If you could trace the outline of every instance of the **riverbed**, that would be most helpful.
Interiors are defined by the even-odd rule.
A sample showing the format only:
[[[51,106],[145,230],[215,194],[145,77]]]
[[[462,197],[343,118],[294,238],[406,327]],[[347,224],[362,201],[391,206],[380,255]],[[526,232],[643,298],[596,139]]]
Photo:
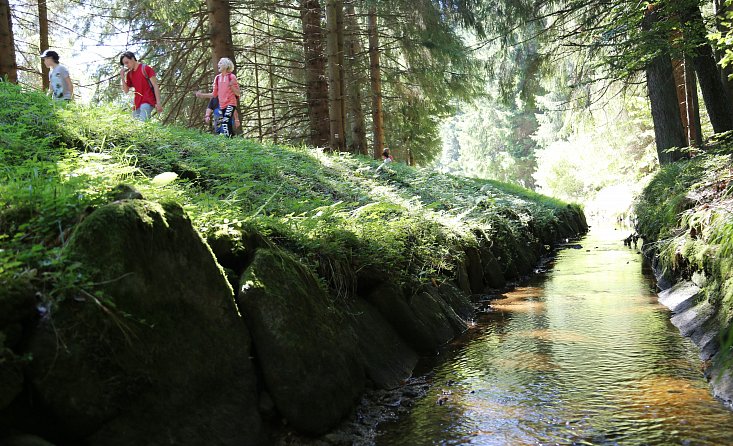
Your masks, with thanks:
[[[625,247],[620,240],[629,234],[610,228],[593,230],[573,248],[561,250],[545,271],[512,291],[483,303],[472,328],[434,358],[424,361],[418,379],[424,381],[422,395],[405,402],[396,419],[378,425],[376,444],[383,445],[640,445],[733,445],[733,413],[711,395],[703,374],[696,347],[669,322],[669,311],[657,302],[654,282],[637,249]]]

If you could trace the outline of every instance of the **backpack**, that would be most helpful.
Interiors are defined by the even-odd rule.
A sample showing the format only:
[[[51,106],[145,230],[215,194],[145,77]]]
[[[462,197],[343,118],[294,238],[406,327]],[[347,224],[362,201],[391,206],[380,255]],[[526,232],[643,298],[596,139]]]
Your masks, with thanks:
[[[219,84],[218,83],[220,77],[220,74],[217,74],[215,78],[215,83]],[[227,79],[231,80],[231,76],[233,76],[233,73],[228,73],[227,75]],[[239,98],[239,95],[234,95],[238,98]]]
[[[150,88],[153,93],[154,98],[155,96],[155,91],[149,76],[148,75],[145,69],[146,69],[146,65],[145,64],[141,62],[140,64],[141,64],[142,73],[148,84]]]

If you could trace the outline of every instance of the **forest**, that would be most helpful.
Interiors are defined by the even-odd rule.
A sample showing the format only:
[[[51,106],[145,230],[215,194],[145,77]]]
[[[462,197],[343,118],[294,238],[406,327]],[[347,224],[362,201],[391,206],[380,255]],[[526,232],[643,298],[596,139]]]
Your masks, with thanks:
[[[58,50],[77,85],[77,100],[126,106],[130,98],[121,93],[117,81],[119,54],[128,49],[156,70],[161,89],[164,112],[159,117],[163,123],[201,128],[206,102],[193,96],[193,91],[209,89],[220,57],[232,58],[243,91],[239,103],[243,137],[276,143],[299,144],[378,157],[388,146],[397,160],[413,166],[433,166],[443,171],[510,182],[565,199],[587,203],[590,213],[611,195],[628,197],[614,213],[626,212],[630,198],[657,167],[689,155],[691,149],[669,151],[674,147],[701,147],[711,134],[732,130],[730,2],[683,0],[652,2],[535,1],[421,0],[416,2],[367,0],[235,1],[31,1],[1,1],[0,75],[31,88],[47,88],[47,71],[37,56],[47,47]]]
[[[730,1],[440,0],[1,0],[0,9],[0,443],[12,446],[170,444],[277,445],[468,444],[727,444],[733,441],[733,277],[733,8]],[[238,129],[233,138],[212,134],[205,118],[209,93],[229,67],[233,63]],[[158,102],[150,120],[136,119],[126,71],[131,51],[144,64],[139,82]],[[67,102],[48,73],[54,61],[67,67],[73,93]]]

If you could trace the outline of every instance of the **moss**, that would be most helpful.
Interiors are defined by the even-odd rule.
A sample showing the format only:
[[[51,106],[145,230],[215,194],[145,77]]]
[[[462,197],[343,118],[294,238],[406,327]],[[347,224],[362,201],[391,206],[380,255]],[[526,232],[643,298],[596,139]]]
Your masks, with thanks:
[[[725,141],[692,159],[681,161],[665,167],[656,175],[644,190],[636,205],[638,218],[637,231],[644,236],[647,253],[657,257],[658,269],[670,271],[676,278],[688,278],[697,273],[702,273],[706,278],[702,294],[706,300],[715,306],[718,320],[722,327],[729,326],[733,309],[733,263],[731,259],[733,252],[733,206],[730,200],[731,179],[730,172],[733,165],[730,141]],[[724,346],[722,351],[727,351],[729,346]]]
[[[349,412],[363,387],[364,370],[357,349],[357,339],[346,320],[345,314],[332,303],[314,275],[301,264],[285,253],[271,249],[259,249],[240,280],[239,301],[247,324],[251,331],[257,357],[267,389],[279,410],[291,425],[303,431],[316,434],[324,433]]]

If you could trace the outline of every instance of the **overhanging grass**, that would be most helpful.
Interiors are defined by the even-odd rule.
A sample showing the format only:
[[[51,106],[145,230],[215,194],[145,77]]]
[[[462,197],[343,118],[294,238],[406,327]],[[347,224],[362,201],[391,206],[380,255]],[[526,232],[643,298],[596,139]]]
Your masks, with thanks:
[[[372,266],[391,271],[395,278],[404,282],[419,282],[450,277],[466,246],[476,245],[476,230],[493,238],[508,237],[527,229],[557,224],[560,213],[567,211],[567,204],[510,185],[440,174],[395,163],[377,172],[378,161],[348,154],[329,154],[308,148],[265,144],[239,138],[227,139],[193,130],[135,121],[124,111],[110,107],[57,106],[38,93],[24,92],[9,84],[0,84],[0,100],[11,108],[0,115],[0,127],[25,129],[2,134],[0,189],[0,280],[6,281],[34,270],[36,284],[52,291],[61,280],[72,285],[79,276],[72,265],[63,264],[62,247],[75,223],[94,207],[110,200],[111,191],[120,183],[130,184],[150,200],[175,200],[184,206],[197,229],[205,236],[222,231],[232,233],[256,229],[309,262],[348,262],[357,268]],[[158,180],[164,172],[177,172],[178,180]],[[49,266],[48,258],[59,259]]]
[[[733,140],[724,135],[715,146],[693,158],[664,167],[654,178],[643,192],[636,206],[638,218],[638,230],[652,246],[658,258],[660,267],[687,279],[695,272],[703,272],[706,278],[704,285],[704,297],[719,309],[719,320],[723,327],[730,326],[733,319],[733,181]],[[730,332],[723,351],[731,348],[733,337]]]

